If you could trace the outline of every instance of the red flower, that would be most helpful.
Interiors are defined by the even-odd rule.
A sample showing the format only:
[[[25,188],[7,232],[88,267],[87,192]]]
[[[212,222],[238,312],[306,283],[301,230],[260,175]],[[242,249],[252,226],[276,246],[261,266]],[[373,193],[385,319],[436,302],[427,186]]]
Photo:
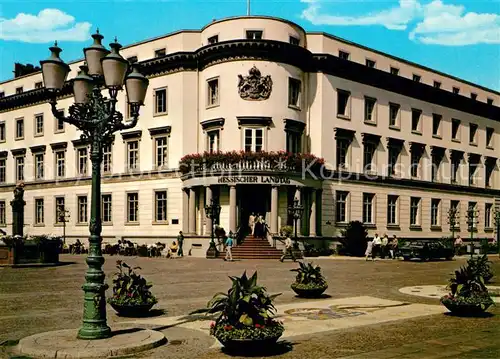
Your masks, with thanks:
[[[211,322],[210,325],[211,328],[214,328],[215,326],[215,322]]]
[[[262,326],[260,324],[256,323],[255,326],[255,328],[261,328]]]
[[[232,330],[233,327],[230,325],[225,325],[224,328],[224,330],[228,331]]]

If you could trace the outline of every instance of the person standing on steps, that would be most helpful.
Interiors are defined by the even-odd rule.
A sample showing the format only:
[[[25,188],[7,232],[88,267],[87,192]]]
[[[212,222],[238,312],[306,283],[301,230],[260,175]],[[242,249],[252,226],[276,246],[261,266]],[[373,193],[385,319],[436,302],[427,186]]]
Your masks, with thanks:
[[[282,257],[280,259],[281,262],[283,262],[286,256],[289,255],[290,255],[291,259],[295,262],[296,260],[295,256],[293,252],[293,246],[292,241],[289,236],[288,236],[285,241],[285,248],[284,248]]]
[[[233,239],[233,235],[232,231],[230,231],[225,243],[225,248],[226,253],[225,257],[225,261],[233,261],[232,254]]]
[[[249,215],[248,225],[250,229],[251,235],[254,236],[255,224],[255,216],[253,212]]]
[[[184,232],[180,231],[178,237],[177,235],[178,251],[178,257],[183,257],[183,246],[184,238],[183,233]]]

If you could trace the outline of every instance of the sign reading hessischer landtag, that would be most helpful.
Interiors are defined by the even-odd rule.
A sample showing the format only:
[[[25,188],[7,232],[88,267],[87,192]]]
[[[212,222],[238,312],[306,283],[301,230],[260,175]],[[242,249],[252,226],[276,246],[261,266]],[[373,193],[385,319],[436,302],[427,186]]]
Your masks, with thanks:
[[[229,183],[242,184],[290,184],[291,182],[290,178],[282,176],[223,176],[218,178],[218,183],[221,184]]]

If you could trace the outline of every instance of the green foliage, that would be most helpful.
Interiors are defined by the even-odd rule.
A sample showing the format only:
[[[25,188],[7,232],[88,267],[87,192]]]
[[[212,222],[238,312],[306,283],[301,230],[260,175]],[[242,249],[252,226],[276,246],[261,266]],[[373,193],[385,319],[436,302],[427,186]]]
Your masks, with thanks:
[[[277,321],[272,321],[267,325],[261,325],[257,324],[253,326],[241,326],[235,327],[229,324],[218,323],[220,324],[212,323],[210,330],[210,334],[214,336],[223,343],[229,340],[240,339],[246,339],[261,340],[263,339],[280,337],[283,333],[284,329],[281,323]]]
[[[467,262],[467,266],[478,276],[482,277],[487,284],[494,275],[491,266],[491,261],[489,261],[487,255],[482,256],[468,259]]]
[[[367,244],[368,238],[368,234],[367,230],[364,226],[360,221],[351,221],[347,226],[346,230],[342,231],[343,238],[340,239],[342,247],[343,254],[360,257],[364,256]]]
[[[131,267],[119,259],[116,266],[118,270],[113,279],[113,296],[107,300],[108,302],[120,305],[133,305],[154,304],[158,301],[150,291],[152,284],[148,283],[144,278],[135,272],[137,270],[142,268],[138,267]]]
[[[240,277],[235,276],[229,277],[233,283],[227,293],[217,293],[208,303],[206,309],[200,309],[191,314],[198,313],[218,314],[215,324],[215,326],[223,325],[241,329],[248,327],[254,327],[271,326],[275,323],[273,317],[276,310],[273,304],[274,299],[281,294],[268,295],[264,287],[257,285],[257,271],[251,277],[247,277],[246,272]]]
[[[299,284],[305,286],[317,287],[319,286],[323,287],[323,286],[327,285],[326,281],[321,272],[321,268],[319,266],[315,266],[311,263],[299,262],[299,267],[290,271],[297,272],[295,284]]]
[[[286,226],[282,226],[280,230],[281,235],[285,237],[290,237],[292,235],[293,231],[293,227],[288,225],[284,225]]]
[[[62,237],[56,236],[40,235],[28,237],[14,236],[5,236],[1,238],[4,243],[9,247],[19,247],[27,243],[34,243],[41,247],[52,245],[62,245]]]

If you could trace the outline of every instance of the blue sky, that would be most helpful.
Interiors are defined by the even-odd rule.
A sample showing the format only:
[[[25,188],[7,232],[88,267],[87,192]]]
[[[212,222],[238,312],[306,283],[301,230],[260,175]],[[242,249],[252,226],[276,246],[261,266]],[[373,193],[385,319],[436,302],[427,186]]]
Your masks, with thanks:
[[[298,23],[308,31],[324,31],[375,49],[386,52],[500,91],[500,0],[251,0],[252,14],[282,17]],[[82,48],[89,44],[89,35],[98,26],[108,42],[116,35],[122,44],[128,44],[182,29],[199,29],[213,19],[246,14],[246,0],[153,0],[134,1],[72,0],[48,1],[0,0],[0,81],[12,78],[14,62],[37,63],[48,56],[48,47],[56,38],[64,51],[61,56],[66,61],[82,58]]]

